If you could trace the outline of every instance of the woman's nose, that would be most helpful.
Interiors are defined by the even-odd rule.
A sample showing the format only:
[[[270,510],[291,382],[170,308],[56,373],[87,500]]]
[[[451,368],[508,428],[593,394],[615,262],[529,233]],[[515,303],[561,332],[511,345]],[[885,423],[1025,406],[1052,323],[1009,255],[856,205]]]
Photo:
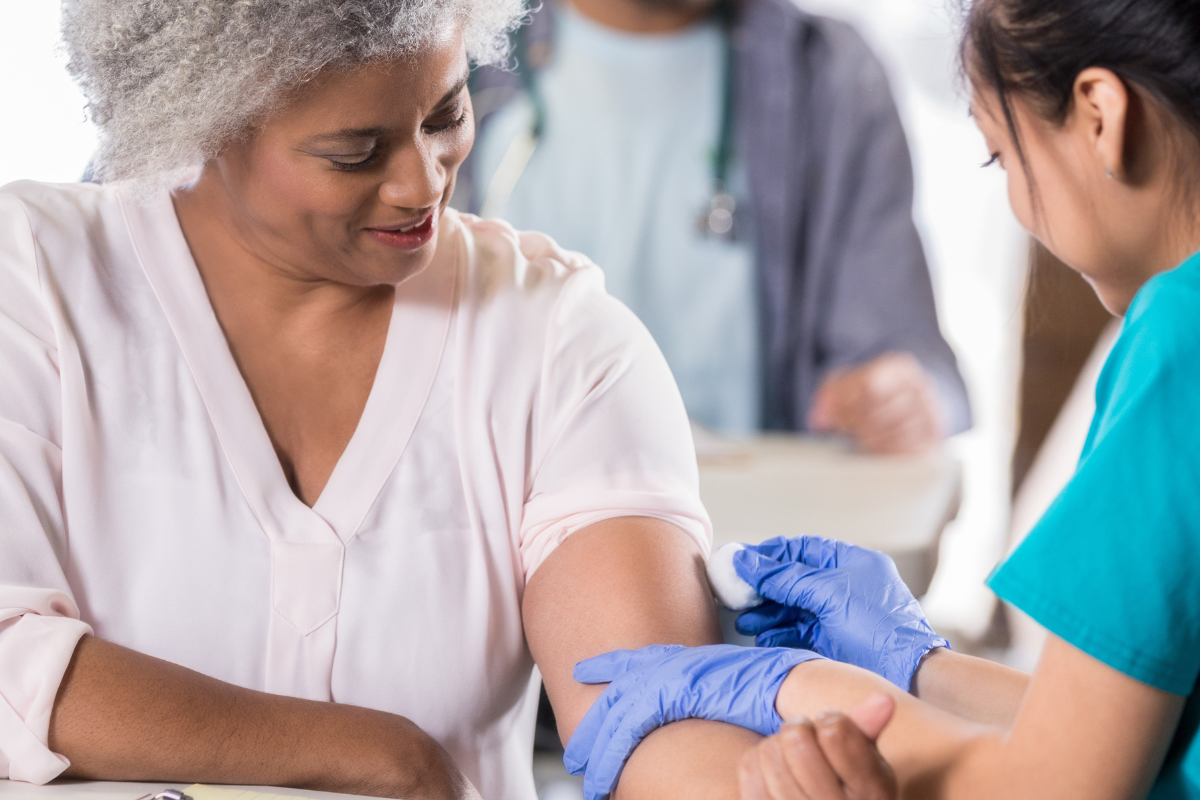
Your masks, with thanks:
[[[396,155],[380,188],[380,197],[383,202],[394,207],[415,209],[426,208],[439,204],[446,187],[446,173],[435,154],[426,147],[414,145],[405,148]]]

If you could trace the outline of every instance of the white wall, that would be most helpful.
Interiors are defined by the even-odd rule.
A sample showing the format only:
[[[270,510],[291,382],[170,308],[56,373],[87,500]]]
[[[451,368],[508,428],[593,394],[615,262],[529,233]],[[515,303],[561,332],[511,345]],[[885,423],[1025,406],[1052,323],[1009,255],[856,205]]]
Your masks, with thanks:
[[[65,71],[66,58],[59,50],[59,3],[55,0],[0,0],[3,23],[0,27],[0,185],[24,178],[56,182],[67,182],[79,180],[96,145],[95,130],[84,116],[84,100]]]
[[[1022,304],[1028,265],[1028,240],[1009,211],[1004,176],[998,168],[978,168],[988,158],[983,140],[969,117],[966,91],[957,79],[957,22],[945,0],[798,0],[805,9],[851,21],[867,39],[888,68],[913,151],[917,191],[915,215],[929,254],[944,332],[956,351],[972,398],[975,428],[951,442],[965,466],[965,498],[959,519],[946,531],[938,574],[923,604],[935,627],[981,635],[992,613],[994,598],[983,582],[1004,553],[1010,518],[1010,462],[1015,440],[1023,315]]]

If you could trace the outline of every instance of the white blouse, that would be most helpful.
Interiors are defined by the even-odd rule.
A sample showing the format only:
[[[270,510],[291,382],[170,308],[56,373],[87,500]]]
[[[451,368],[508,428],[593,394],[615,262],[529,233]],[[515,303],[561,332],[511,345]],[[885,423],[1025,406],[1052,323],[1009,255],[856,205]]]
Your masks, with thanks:
[[[697,494],[698,479],[686,415],[667,366],[642,324],[604,291],[601,270],[542,236],[446,211],[433,265],[398,286],[385,350],[359,425],[316,504],[310,509],[291,490],[209,302],[167,193],[141,200],[119,186],[20,184],[0,188],[0,776],[45,783],[68,765],[46,745],[52,703],[76,642],[85,632],[240,686],[281,694],[361,705],[407,716],[439,741],[487,798],[534,798],[530,765],[538,680],[523,634],[519,602],[527,579],[566,536],[601,519],[633,515],[663,518],[690,533],[707,552],[712,533]]]

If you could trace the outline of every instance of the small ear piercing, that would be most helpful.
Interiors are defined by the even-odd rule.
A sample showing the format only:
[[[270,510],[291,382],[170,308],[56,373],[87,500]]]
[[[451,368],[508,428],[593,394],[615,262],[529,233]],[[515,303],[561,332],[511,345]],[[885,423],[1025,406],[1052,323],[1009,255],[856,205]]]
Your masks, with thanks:
[[[1111,180],[1114,179],[1114,173],[1111,169],[1107,169],[1109,170],[1106,170],[1106,174],[1107,178]]]

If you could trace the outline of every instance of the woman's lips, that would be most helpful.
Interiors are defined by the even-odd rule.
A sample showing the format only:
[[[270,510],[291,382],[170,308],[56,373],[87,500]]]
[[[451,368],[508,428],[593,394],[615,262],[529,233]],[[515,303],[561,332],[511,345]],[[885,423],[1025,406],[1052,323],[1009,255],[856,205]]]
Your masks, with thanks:
[[[433,238],[436,227],[436,213],[431,211],[424,219],[409,226],[382,228],[368,228],[364,230],[381,243],[390,247],[405,250],[414,250],[423,246]]]

